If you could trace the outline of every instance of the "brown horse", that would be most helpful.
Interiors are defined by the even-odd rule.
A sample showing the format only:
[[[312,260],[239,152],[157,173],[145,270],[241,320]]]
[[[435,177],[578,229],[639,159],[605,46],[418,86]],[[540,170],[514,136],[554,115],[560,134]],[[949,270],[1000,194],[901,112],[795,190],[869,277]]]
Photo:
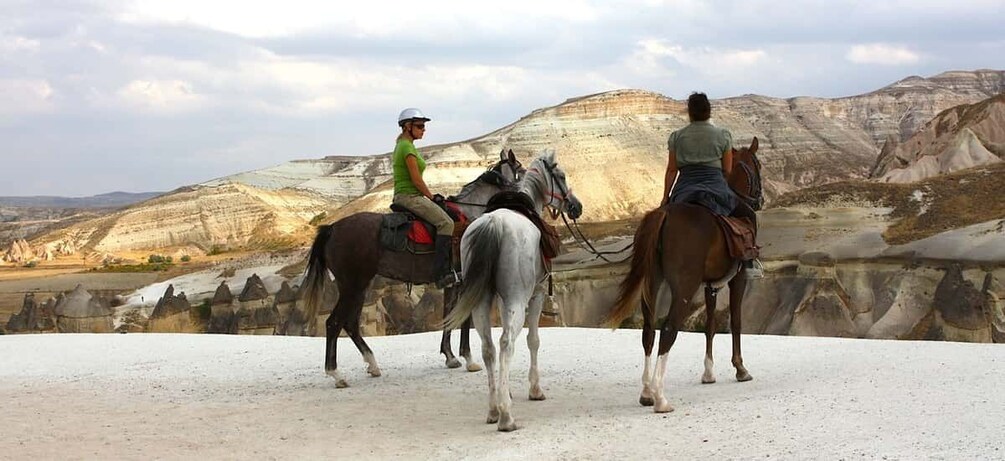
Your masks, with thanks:
[[[383,214],[362,211],[328,225],[319,226],[311,248],[304,280],[306,316],[310,320],[315,320],[330,271],[338,290],[338,301],[326,321],[326,343],[325,372],[336,380],[336,387],[347,387],[348,383],[340,374],[337,364],[337,345],[340,332],[344,329],[368,364],[367,371],[374,378],[381,374],[373,353],[362,337],[359,323],[366,291],[377,274],[396,280],[418,284],[434,283],[433,253],[415,254],[406,251],[395,252],[384,249],[378,240]],[[465,186],[459,194],[451,199],[471,220],[483,214],[488,199],[502,190],[514,188],[524,170],[511,151],[503,150],[498,162],[474,181]],[[468,371],[477,371],[482,368],[472,361],[469,342],[470,318],[462,324],[460,354],[466,359]],[[450,350],[449,330],[445,329],[441,343],[441,352],[447,356],[447,365],[452,368],[460,365]],[[444,312],[449,312],[457,298],[452,288],[444,291]]]
[[[729,304],[733,350],[732,359],[738,382],[753,379],[744,366],[740,350],[741,326],[741,305],[746,283],[740,262],[730,257],[724,235],[712,212],[702,206],[687,204],[671,204],[646,213],[636,233],[630,272],[620,286],[619,296],[608,318],[609,325],[617,326],[634,312],[636,295],[641,291],[641,303],[644,320],[642,338],[645,355],[642,392],[639,401],[644,406],[654,406],[654,412],[668,412],[673,410],[662,392],[668,352],[674,343],[686,317],[691,311],[688,307],[700,285],[705,284],[706,330],[705,372],[702,378],[702,383],[713,383],[715,379],[712,369],[712,345],[716,328],[714,315],[717,291],[728,282]],[[754,210],[760,209],[763,202],[760,174],[760,163],[756,157],[758,142],[756,136],[749,148],[733,149],[733,168],[728,183],[739,198]],[[659,291],[665,282],[671,290],[672,302],[668,313],[660,324],[660,339],[658,359],[655,372],[651,374],[651,356],[655,337],[656,307]]]

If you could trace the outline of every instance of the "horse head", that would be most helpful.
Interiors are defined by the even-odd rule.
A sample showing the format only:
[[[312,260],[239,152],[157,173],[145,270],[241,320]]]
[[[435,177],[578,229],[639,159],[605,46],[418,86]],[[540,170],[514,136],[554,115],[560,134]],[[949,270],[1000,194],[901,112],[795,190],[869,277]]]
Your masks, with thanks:
[[[759,144],[758,138],[754,137],[750,146],[739,149],[733,149],[733,158],[732,173],[728,183],[737,196],[755,211],[760,210],[764,203],[763,191],[761,181],[761,164],[756,155]]]
[[[556,215],[562,213],[568,213],[570,218],[575,219],[581,216],[583,209],[583,205],[573,193],[571,189],[567,184],[567,178],[563,169],[558,165],[555,152],[552,149],[535,159],[535,163],[540,162],[545,170],[545,175],[549,190],[545,194],[546,206],[554,210]]]

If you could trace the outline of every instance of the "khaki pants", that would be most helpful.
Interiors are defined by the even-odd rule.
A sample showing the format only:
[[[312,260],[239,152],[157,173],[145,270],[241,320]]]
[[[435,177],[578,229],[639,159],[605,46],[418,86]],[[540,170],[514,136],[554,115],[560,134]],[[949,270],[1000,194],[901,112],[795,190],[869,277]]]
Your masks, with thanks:
[[[453,221],[448,214],[432,201],[421,195],[408,195],[398,194],[393,197],[393,203],[406,208],[418,216],[434,225],[438,236],[452,236],[454,227]]]

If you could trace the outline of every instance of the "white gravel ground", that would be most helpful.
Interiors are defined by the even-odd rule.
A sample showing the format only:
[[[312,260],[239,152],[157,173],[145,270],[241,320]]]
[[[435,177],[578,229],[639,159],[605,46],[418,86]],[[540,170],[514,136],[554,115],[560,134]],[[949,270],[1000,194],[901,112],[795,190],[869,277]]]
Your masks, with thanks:
[[[368,339],[384,372],[382,378],[367,378],[362,360],[348,339],[340,340],[340,360],[352,387],[338,390],[322,372],[324,345],[322,338],[136,334],[0,336],[0,458],[9,459],[257,459],[268,458],[301,459],[685,459],[693,457],[785,459],[1005,459],[1005,348],[1000,345],[759,336],[744,336],[745,362],[755,380],[738,384],[733,378],[728,334],[716,336],[718,384],[700,385],[704,339],[700,334],[682,334],[671,354],[666,387],[675,412],[658,416],[637,403],[642,361],[639,330],[542,329],[542,381],[548,400],[539,403],[526,400],[528,355],[522,335],[514,361],[514,413],[520,430],[503,434],[484,423],[487,407],[485,373],[446,369],[438,353],[438,333]],[[474,350],[481,351],[475,334]]]

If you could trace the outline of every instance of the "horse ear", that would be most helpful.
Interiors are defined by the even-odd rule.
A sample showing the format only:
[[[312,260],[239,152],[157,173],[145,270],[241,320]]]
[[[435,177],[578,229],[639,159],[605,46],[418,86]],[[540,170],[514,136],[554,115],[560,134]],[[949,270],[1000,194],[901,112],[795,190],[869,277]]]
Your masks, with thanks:
[[[506,148],[502,148],[500,152],[500,160],[502,161],[506,161],[507,159],[507,157]]]
[[[517,161],[514,153],[511,148],[508,151],[508,158],[511,163],[516,163]]]
[[[756,153],[758,149],[759,145],[759,141],[756,135],[753,139],[751,144],[749,148],[749,153],[752,154]]]

